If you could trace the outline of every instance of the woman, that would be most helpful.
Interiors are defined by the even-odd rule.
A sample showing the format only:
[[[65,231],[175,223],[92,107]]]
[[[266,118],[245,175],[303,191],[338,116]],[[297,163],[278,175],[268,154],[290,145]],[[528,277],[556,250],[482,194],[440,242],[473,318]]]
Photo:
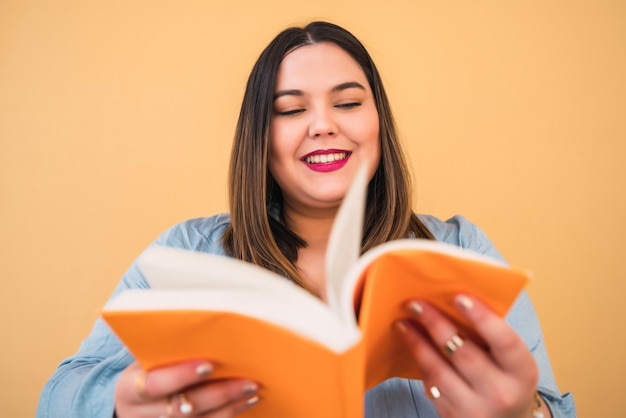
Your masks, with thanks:
[[[411,190],[407,167],[396,134],[392,115],[377,69],[362,44],[347,31],[330,23],[314,22],[303,28],[289,28],[278,35],[262,53],[249,77],[237,127],[230,166],[230,213],[185,222],[167,231],[156,242],[160,244],[228,255],[271,269],[324,299],[324,256],[332,221],[358,167],[366,164],[370,180],[362,251],[383,242],[404,237],[436,239],[502,258],[479,229],[460,216],[444,222],[429,216],[416,216],[410,208]],[[453,324],[424,301],[407,302],[407,319],[394,324],[398,337],[405,341],[425,377],[423,382],[391,378],[368,392],[365,401],[367,417],[448,417],[477,415],[491,417],[575,416],[571,395],[561,396],[555,383],[532,305],[524,292],[511,310],[506,322],[490,312],[480,301],[460,294],[456,301],[459,309],[476,326],[489,348],[485,350],[470,340],[460,339]],[[77,354],[63,362],[42,393],[37,416],[168,417],[183,416],[232,417],[263,401],[257,395],[258,383],[244,379],[209,381],[214,366],[210,361],[196,360],[145,373],[100,320]],[[127,288],[148,286],[135,264],[123,278],[115,293]]]

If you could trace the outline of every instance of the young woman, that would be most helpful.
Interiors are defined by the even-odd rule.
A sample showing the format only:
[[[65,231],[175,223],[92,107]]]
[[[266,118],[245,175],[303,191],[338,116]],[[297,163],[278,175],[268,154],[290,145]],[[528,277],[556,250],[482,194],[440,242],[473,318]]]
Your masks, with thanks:
[[[368,166],[369,184],[362,251],[389,240],[411,237],[441,240],[497,258],[501,257],[481,230],[459,215],[445,222],[430,216],[413,214],[411,207],[411,187],[407,167],[401,150],[387,98],[376,67],[361,43],[343,28],[324,22],[314,22],[303,28],[289,28],[278,35],[261,54],[249,77],[236,131],[230,167],[230,213],[185,222],[170,229],[157,240],[158,244],[228,255],[268,268],[295,282],[325,300],[324,256],[333,218],[359,166]],[[391,379],[368,391],[365,400],[366,417],[505,417],[576,416],[571,395],[561,396],[554,380],[537,319],[527,294],[523,293],[504,321],[492,313],[478,300],[460,294],[456,300],[458,309],[476,326],[489,348],[483,348],[469,339],[459,339],[457,328],[438,311],[423,301],[406,301],[407,319],[392,324],[424,374],[424,381]],[[43,391],[37,417],[90,417],[148,418],[190,416],[207,417],[232,417],[263,401],[257,396],[258,382],[240,379],[211,382],[210,375],[215,365],[208,360],[195,360],[145,373],[106,326],[99,320],[77,354],[62,363]],[[149,286],[134,264],[122,279],[115,294],[124,289]]]

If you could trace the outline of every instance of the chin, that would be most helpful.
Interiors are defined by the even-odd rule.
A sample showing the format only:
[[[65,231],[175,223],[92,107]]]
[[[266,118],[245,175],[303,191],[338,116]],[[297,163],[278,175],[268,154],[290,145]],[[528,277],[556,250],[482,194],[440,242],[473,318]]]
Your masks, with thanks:
[[[314,202],[322,208],[332,208],[336,207],[340,205],[346,193],[346,190],[342,190],[341,192],[333,193],[326,193],[322,196],[312,196]]]

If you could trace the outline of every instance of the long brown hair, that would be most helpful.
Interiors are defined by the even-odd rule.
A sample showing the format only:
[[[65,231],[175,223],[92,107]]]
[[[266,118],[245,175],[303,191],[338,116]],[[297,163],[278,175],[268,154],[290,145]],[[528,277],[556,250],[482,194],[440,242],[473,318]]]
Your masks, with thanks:
[[[397,134],[389,103],[378,71],[371,57],[359,40],[346,30],[336,25],[325,22],[313,22],[302,28],[294,27],[286,29],[276,36],[260,55],[252,70],[247,83],[234,138],[229,171],[229,191],[231,223],[223,237],[223,243],[226,253],[233,257],[259,265],[282,275],[307,288],[295,264],[298,256],[298,249],[306,246],[306,242],[286,227],[270,210],[280,210],[282,201],[280,188],[269,172],[268,159],[270,132],[276,77],[279,65],[286,54],[301,46],[324,42],[330,42],[336,44],[353,57],[365,73],[374,97],[379,115],[381,158],[379,165],[369,185],[362,246],[362,252],[384,242],[410,236],[433,239],[432,235],[411,210],[412,185],[408,168]]]

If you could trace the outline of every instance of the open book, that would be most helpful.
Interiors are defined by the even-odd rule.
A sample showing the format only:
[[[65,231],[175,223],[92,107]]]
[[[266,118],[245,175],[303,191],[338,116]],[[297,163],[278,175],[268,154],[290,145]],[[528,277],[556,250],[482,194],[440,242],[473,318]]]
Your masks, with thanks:
[[[363,417],[363,392],[386,379],[393,377],[420,378],[415,362],[392,328],[394,320],[408,316],[402,307],[404,302],[416,298],[428,301],[450,317],[465,335],[477,337],[471,326],[453,307],[453,298],[460,293],[477,296],[501,316],[505,315],[528,280],[527,273],[472,252],[439,242],[417,239],[405,239],[382,244],[359,257],[367,179],[363,169],[357,175],[341,206],[333,227],[327,254],[327,305],[290,281],[257,266],[227,257],[157,246],[148,249],[139,259],[139,266],[152,288],[147,290],[126,290],[110,301],[103,309],[102,316],[143,367],[148,369],[192,359],[207,359],[216,363],[214,378],[245,377],[261,383],[261,402],[243,415],[251,417]]]

